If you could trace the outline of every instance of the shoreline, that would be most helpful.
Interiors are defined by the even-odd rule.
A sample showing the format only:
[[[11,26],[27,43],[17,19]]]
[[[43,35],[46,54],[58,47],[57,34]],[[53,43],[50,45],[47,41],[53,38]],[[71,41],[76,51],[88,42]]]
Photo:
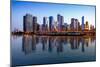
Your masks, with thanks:
[[[21,36],[24,35],[30,35],[43,36],[96,36],[96,35],[95,31],[94,33],[87,34],[83,33],[74,33],[76,32],[68,33],[37,33],[37,34],[32,32],[28,33],[20,32],[12,32],[11,35]]]

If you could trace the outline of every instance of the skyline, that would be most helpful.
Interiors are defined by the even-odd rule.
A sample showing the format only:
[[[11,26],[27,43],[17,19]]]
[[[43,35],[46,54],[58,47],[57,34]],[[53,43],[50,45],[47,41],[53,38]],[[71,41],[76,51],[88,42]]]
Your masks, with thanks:
[[[82,24],[79,23],[81,22],[77,21],[79,20],[75,18],[71,18],[71,23],[70,24],[64,23],[64,17],[62,15],[58,14],[57,17],[57,22],[54,21],[53,16],[50,16],[49,18],[49,22],[47,21],[47,17],[43,17],[43,23],[41,24],[37,23],[37,17],[35,16],[30,15],[32,14],[25,14],[27,15],[23,16],[23,32],[19,31],[21,30],[15,29],[13,33],[14,34],[19,34],[19,32],[25,34],[30,34],[43,35],[70,35],[68,34],[73,35],[73,31],[75,36],[76,34],[79,35],[95,35],[95,29],[93,25],[89,25],[87,20],[85,24],[84,22],[84,16],[82,16]],[[60,34],[59,33],[60,31]]]
[[[79,5],[65,4],[61,4],[47,3],[32,2],[13,2],[12,5],[12,30],[14,30],[14,28],[19,28],[17,29],[22,30],[23,28],[23,16],[27,13],[29,13],[33,15],[33,16],[37,16],[38,20],[37,22],[40,24],[44,23],[43,22],[43,17],[47,16],[45,17],[53,16],[56,22],[57,20],[57,14],[62,14],[60,15],[64,16],[64,23],[66,23],[70,24],[71,17],[72,18],[77,18],[81,24],[82,22],[81,18],[83,15],[85,19],[85,23],[87,21],[89,22],[89,26],[91,24],[95,26],[95,6],[87,6]],[[75,12],[72,11],[75,10]],[[40,11],[41,9],[41,13]]]

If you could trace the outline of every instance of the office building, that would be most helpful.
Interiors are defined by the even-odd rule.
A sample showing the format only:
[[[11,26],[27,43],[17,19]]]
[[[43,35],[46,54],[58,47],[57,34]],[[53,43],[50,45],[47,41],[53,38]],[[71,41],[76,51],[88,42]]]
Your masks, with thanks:
[[[95,29],[93,25],[90,25],[90,30],[93,31]]]
[[[74,31],[75,27],[75,18],[71,18],[71,22],[70,27],[71,31]]]
[[[61,31],[62,30],[62,26],[64,22],[64,17],[59,14],[57,16],[58,28],[58,30]]]
[[[84,16],[82,16],[82,31],[84,31]]]
[[[75,19],[75,24],[74,25],[75,31],[78,31],[79,25],[79,23],[78,19]]]
[[[47,23],[47,17],[43,17],[43,25],[45,26]]]
[[[53,29],[53,25],[54,21],[53,16],[50,16],[49,19],[49,30],[52,31]]]
[[[58,28],[58,30],[61,31],[62,30],[62,26],[64,21],[64,17],[59,14],[57,16]]]
[[[37,24],[37,17],[35,16],[33,16],[33,32],[36,32],[37,30],[38,25]]]
[[[43,21],[42,28],[42,32],[46,32],[48,29],[47,18],[48,17],[43,17]]]
[[[23,31],[28,33],[29,32],[33,32],[33,18],[31,14],[26,14],[23,18]]]
[[[89,30],[89,25],[88,21],[86,21],[85,28],[85,30]]]

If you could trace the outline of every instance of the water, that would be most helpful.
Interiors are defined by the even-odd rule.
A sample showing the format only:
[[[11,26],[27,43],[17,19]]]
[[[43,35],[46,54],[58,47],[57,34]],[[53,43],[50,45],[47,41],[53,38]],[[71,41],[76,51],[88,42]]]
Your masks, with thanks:
[[[88,37],[78,36],[38,36],[32,35],[34,36],[28,35],[24,35],[22,36],[12,36],[11,39],[11,64],[15,66],[22,65],[31,65],[44,64],[61,63],[77,62],[86,61],[95,61],[96,59],[96,47],[95,49],[96,45],[96,41],[95,37],[91,36],[92,37],[86,36]]]

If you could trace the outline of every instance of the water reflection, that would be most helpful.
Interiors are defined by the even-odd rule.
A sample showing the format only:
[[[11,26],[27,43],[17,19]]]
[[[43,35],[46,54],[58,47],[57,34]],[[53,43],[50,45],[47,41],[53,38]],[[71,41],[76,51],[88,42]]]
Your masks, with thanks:
[[[50,36],[36,36],[32,35],[34,36],[28,35],[24,35],[22,39],[22,51],[26,54],[24,55],[30,54],[34,52],[37,52],[38,50],[38,49],[43,51],[41,52],[47,51],[48,52],[52,52],[56,51],[56,53],[62,53],[64,50],[64,45],[66,45],[71,46],[69,48],[74,51],[74,50],[78,50],[81,46],[81,52],[85,52],[85,47],[89,47],[89,43],[90,44],[94,42],[95,42],[95,37],[87,37],[73,36],[52,36],[54,37]],[[65,50],[68,48],[67,46]]]

